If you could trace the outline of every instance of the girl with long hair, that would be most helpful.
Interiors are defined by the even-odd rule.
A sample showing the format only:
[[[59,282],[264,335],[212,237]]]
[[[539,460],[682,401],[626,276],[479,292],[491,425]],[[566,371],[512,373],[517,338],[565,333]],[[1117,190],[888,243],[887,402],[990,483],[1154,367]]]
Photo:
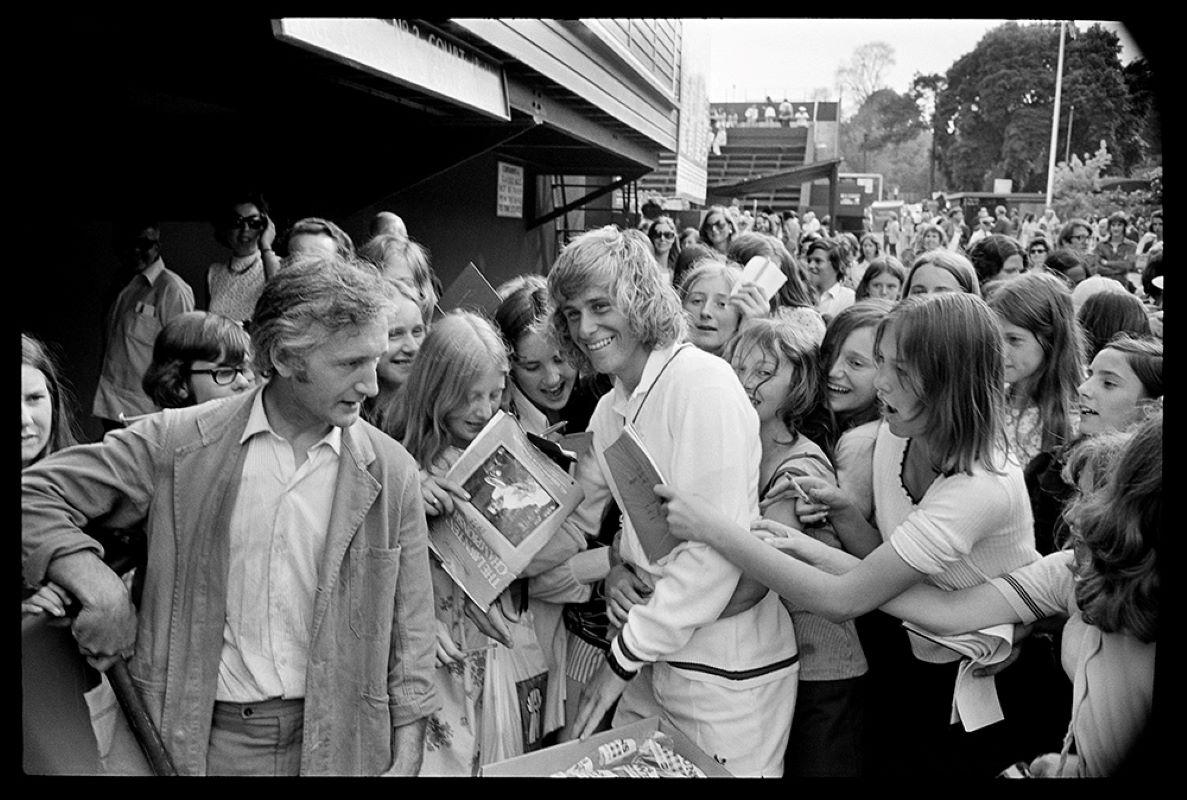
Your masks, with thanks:
[[[850,570],[834,575],[788,557],[723,516],[701,499],[660,484],[654,491],[665,503],[670,530],[679,537],[706,543],[793,604],[836,621],[851,619],[880,606],[914,585],[927,582],[945,590],[973,586],[1038,559],[1022,468],[1009,458],[1003,427],[1004,375],[1001,338],[991,310],[980,299],[958,291],[904,300],[879,323],[875,339],[877,366],[875,386],[886,416],[874,445],[873,470],[876,533],[846,493],[829,481],[810,477],[797,479],[804,493],[795,512],[802,523],[812,514],[801,513],[800,503],[850,537],[882,541],[861,560],[830,547]],[[1017,710],[1016,697],[1031,675],[1023,658],[996,676],[1006,720],[971,733],[949,725],[961,659],[952,649],[912,634],[909,639],[915,658],[902,674],[896,734],[876,743],[891,767],[901,770],[926,758],[930,774],[989,777],[1033,745],[1009,720]],[[762,520],[756,525],[787,534],[788,527]]]
[[[868,264],[855,291],[855,299],[859,301],[870,299],[883,299],[894,302],[904,295],[903,289],[906,282],[907,274],[900,261],[893,254],[876,258]]]
[[[470,312],[454,311],[437,322],[425,338],[405,386],[403,445],[420,465],[426,513],[431,517],[455,512],[454,497],[465,497],[465,490],[442,477],[499,409],[509,365],[502,338],[489,321]],[[429,719],[422,775],[474,776],[481,762],[481,703],[488,648],[492,646],[468,605],[466,597],[435,558],[431,562],[438,630],[436,685],[445,706]],[[508,630],[499,603],[494,603],[488,615],[492,625]]]

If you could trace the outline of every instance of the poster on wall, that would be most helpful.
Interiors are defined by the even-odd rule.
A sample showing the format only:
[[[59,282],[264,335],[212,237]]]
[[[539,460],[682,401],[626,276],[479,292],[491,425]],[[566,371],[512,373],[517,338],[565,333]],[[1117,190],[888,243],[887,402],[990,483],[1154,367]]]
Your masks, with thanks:
[[[497,162],[498,170],[497,195],[497,208],[496,213],[498,217],[523,219],[524,170],[522,167],[502,162]]]
[[[682,30],[682,57],[680,71],[680,113],[676,170],[676,197],[700,204],[706,200],[707,170],[711,133],[709,125],[709,102],[707,90],[707,77],[709,70],[709,48],[708,29],[703,20],[684,20]]]

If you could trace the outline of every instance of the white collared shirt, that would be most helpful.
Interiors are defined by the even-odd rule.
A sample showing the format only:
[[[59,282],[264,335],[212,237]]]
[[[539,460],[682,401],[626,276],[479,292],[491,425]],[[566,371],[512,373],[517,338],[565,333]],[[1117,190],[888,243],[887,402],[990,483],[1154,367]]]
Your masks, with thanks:
[[[342,430],[336,426],[308,450],[306,461],[298,466],[291,445],[268,423],[261,390],[256,396],[241,441],[247,448],[238,494],[230,522],[230,550],[224,642],[219,665],[216,701],[250,702],[279,697],[292,699],[304,697],[306,667],[319,567],[326,542],[340,454]]]
[[[855,291],[838,282],[821,294],[815,309],[826,319],[831,319],[855,302]]]
[[[757,489],[761,448],[758,417],[729,364],[690,345],[668,364],[676,349],[675,345],[650,353],[636,390],[628,393],[619,379],[610,393],[602,397],[590,421],[594,450],[601,453],[618,438],[630,419],[667,483],[686,494],[701,497],[727,518],[746,529],[758,515]],[[622,558],[655,586],[648,600],[632,607],[620,636],[631,653],[623,653],[617,638],[611,646],[619,663],[632,670],[658,660],[696,662],[727,670],[746,670],[765,666],[796,653],[789,618],[777,602],[769,609],[719,622],[741,576],[741,570],[702,542],[684,542],[655,564],[648,559],[626,513],[619,547]],[[595,459],[582,459],[577,475],[587,499],[572,518],[593,534],[610,490],[605,474]],[[734,628],[748,625],[744,633]]]

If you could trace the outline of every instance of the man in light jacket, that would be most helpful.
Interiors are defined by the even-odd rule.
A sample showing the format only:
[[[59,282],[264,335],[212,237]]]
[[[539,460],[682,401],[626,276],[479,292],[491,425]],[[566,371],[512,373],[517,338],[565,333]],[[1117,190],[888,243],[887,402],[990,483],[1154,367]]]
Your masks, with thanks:
[[[386,350],[388,297],[380,277],[334,257],[294,264],[270,279],[254,311],[252,337],[256,372],[268,382],[251,393],[149,416],[97,443],[62,450],[22,473],[23,572],[32,586],[49,579],[70,592],[81,605],[72,627],[81,651],[100,669],[128,655],[131,673],[178,770],[182,775],[415,775],[420,767],[426,718],[441,706],[432,684],[435,642],[425,523],[417,466],[404,448],[359,418],[360,403],[377,392],[376,365]],[[144,587],[138,613],[122,581],[101,561],[102,547],[80,529],[96,518],[118,528],[144,522],[148,543]]]

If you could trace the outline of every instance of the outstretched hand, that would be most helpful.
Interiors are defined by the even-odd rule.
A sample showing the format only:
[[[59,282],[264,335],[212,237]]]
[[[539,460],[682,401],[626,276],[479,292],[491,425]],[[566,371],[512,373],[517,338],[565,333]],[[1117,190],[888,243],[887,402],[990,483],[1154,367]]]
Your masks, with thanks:
[[[774,504],[793,498],[797,499],[796,516],[800,523],[806,526],[825,522],[829,515],[853,506],[853,499],[843,490],[830,481],[814,476],[795,476],[785,473],[779,477],[760,503],[760,511],[764,511]]]
[[[757,284],[748,282],[740,285],[735,294],[729,297],[728,304],[738,312],[743,320],[766,317],[770,316],[770,305]]]
[[[712,545],[720,537],[737,526],[708,502],[698,496],[679,492],[672,487],[665,484],[658,484],[652,488],[663,504],[670,532],[677,537],[689,541],[697,541]]]

